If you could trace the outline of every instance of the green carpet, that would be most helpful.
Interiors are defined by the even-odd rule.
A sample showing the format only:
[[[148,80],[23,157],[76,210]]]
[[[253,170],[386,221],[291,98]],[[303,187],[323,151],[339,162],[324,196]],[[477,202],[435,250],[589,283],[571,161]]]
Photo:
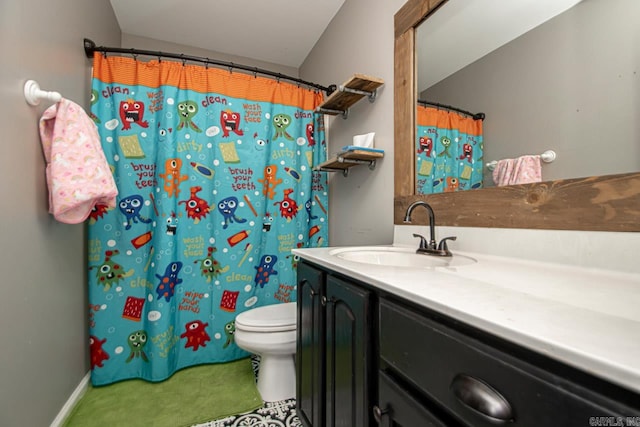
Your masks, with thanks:
[[[174,427],[189,426],[236,414],[251,411],[262,406],[263,402],[256,387],[250,359],[249,358],[232,362],[197,366],[181,370],[163,382],[155,383],[135,379],[99,387],[90,387],[64,423],[64,427],[122,427]]]

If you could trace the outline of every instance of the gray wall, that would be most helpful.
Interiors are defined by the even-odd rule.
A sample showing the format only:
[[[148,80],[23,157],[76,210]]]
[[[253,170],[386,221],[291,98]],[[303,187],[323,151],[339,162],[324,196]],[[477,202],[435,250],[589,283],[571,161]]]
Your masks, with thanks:
[[[168,42],[150,38],[138,36],[126,33],[122,33],[121,47],[126,48],[134,48],[146,50],[180,53],[208,58],[256,67],[288,75],[294,77],[298,77],[298,69],[278,64],[256,60],[240,56],[230,55],[214,51],[207,50],[185,45]],[[148,58],[141,57],[142,60],[148,60]]]
[[[386,84],[379,89],[376,101],[372,104],[365,98],[351,108],[348,119],[332,117],[327,129],[329,154],[334,154],[343,146],[352,144],[354,135],[375,132],[375,147],[385,149],[385,155],[373,172],[365,166],[352,167],[347,178],[340,173],[330,173],[329,241],[331,246],[391,243],[393,235],[393,199],[394,191],[393,158],[394,128],[393,105],[394,45],[394,15],[406,0],[347,0],[299,69],[301,78],[327,84],[344,82],[355,72],[383,78]]]
[[[640,57],[637,53],[640,42],[640,3],[636,0],[585,0],[571,9],[484,57],[423,92],[420,98],[455,106],[475,112],[482,111],[487,115],[484,125],[485,161],[516,157],[525,154],[538,154],[548,149],[555,150],[559,158],[553,163],[543,165],[543,179],[548,180],[639,171],[640,167],[640,74]],[[492,184],[491,175],[485,175],[485,183]]]
[[[50,104],[46,102],[37,107],[28,106],[23,95],[23,84],[28,79],[36,79],[43,89],[59,91],[67,98],[88,109],[91,62],[83,55],[82,38],[89,37],[101,44],[120,45],[120,30],[108,0],[91,1],[77,0],[55,0],[33,2],[18,0],[1,0],[0,5],[0,57],[4,58],[0,71],[0,126],[2,130],[0,164],[4,178],[0,183],[2,206],[0,211],[1,249],[0,263],[2,296],[0,306],[0,426],[48,426],[88,370],[88,357],[85,240],[84,226],[58,224],[48,213],[48,196],[45,179],[45,166],[38,131],[38,121],[42,113]]]

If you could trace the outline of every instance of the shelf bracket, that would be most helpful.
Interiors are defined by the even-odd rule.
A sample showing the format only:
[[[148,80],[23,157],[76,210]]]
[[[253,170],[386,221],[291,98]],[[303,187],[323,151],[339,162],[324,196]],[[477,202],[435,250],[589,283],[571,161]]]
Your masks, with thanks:
[[[344,92],[362,95],[367,96],[370,102],[372,103],[374,102],[376,98],[377,90],[371,91],[372,92],[366,91],[364,91],[356,89],[349,88],[342,85],[339,86],[339,91]]]
[[[342,118],[346,120],[348,116],[348,109],[346,110],[338,110],[325,108],[321,107],[317,107],[315,111],[313,111],[317,114],[323,114],[338,115],[342,116]]]
[[[349,169],[347,168],[344,169],[340,168],[320,167],[316,168],[314,168],[314,171],[325,172],[341,172],[344,177],[348,176]]]

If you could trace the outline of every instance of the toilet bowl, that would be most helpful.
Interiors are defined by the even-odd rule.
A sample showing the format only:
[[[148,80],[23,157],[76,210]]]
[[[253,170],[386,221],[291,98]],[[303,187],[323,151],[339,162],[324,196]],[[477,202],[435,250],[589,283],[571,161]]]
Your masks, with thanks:
[[[243,312],[236,317],[234,338],[237,346],[246,351],[260,356],[260,363],[257,387],[263,400],[269,402],[289,399],[295,397],[296,381],[294,360],[296,348],[296,325],[297,321],[296,302],[263,306]]]

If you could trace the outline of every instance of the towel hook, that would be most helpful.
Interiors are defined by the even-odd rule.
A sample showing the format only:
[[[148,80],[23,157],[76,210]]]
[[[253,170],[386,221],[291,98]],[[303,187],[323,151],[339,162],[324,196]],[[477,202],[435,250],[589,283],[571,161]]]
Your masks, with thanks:
[[[24,95],[26,100],[29,105],[35,106],[39,105],[41,100],[44,99],[55,103],[59,102],[62,98],[61,94],[57,92],[41,90],[39,85],[36,81],[32,80],[28,80],[24,86]]]

